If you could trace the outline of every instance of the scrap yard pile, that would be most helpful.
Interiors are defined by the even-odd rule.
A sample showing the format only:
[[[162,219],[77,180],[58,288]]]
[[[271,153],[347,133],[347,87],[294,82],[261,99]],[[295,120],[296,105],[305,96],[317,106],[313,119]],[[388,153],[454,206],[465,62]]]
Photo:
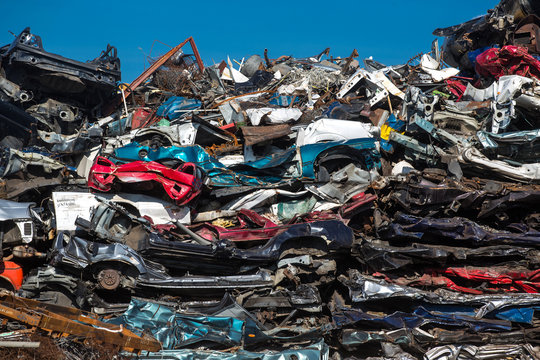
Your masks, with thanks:
[[[487,14],[456,26],[435,30],[434,35],[445,39],[402,65],[388,67],[371,58],[361,60],[355,49],[348,57],[337,57],[328,50],[304,59],[270,52],[205,66],[191,37],[157,59],[131,84],[121,84],[120,59],[111,45],[95,59],[84,63],[47,52],[41,38],[27,28],[0,50],[0,235],[3,259],[0,273],[0,353],[9,358],[38,358],[48,351],[53,358],[86,359],[108,358],[245,360],[408,359],[442,360],[497,359],[540,360],[540,3],[532,0],[504,0]]]

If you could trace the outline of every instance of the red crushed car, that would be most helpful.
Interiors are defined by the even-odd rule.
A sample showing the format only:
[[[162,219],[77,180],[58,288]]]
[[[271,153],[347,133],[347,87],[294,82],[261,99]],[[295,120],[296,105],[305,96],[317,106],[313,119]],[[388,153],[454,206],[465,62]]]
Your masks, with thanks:
[[[517,75],[530,77],[534,77],[540,80],[540,62],[529,53],[527,48],[509,45],[501,48],[491,48],[476,57],[476,69],[477,73],[487,78],[494,77],[496,80],[505,75]]]
[[[225,239],[236,242],[247,242],[267,240],[285,231],[292,226],[299,223],[308,223],[317,221],[334,220],[339,220],[347,224],[352,216],[371,207],[373,202],[377,199],[377,195],[360,192],[352,197],[348,202],[339,209],[339,215],[329,211],[316,211],[305,214],[295,215],[287,224],[279,225],[252,210],[244,209],[240,209],[237,214],[238,226],[227,228],[210,223],[203,223],[192,226],[191,229],[204,238],[211,241]],[[162,229],[166,228],[161,226]]]
[[[155,162],[137,161],[120,165],[117,165],[105,157],[98,156],[95,161],[90,171],[88,179],[88,186],[93,189],[104,192],[110,191],[114,187],[116,191],[120,188],[126,192],[126,189],[147,192],[160,189],[158,185],[179,205],[186,205],[200,194],[203,182],[203,172],[193,163],[186,162],[174,167],[168,167],[162,164]]]

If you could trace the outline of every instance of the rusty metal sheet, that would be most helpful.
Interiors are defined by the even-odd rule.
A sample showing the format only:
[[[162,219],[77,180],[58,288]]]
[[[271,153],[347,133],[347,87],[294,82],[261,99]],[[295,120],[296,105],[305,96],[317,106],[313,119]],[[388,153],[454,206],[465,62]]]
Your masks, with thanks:
[[[45,331],[56,333],[60,336],[68,336],[72,335],[84,339],[91,339],[106,344],[117,345],[128,351],[158,351],[162,348],[160,342],[146,334],[140,336],[120,326],[105,323],[99,320],[96,315],[73,308],[44,303],[34,300],[22,298],[6,292],[0,294],[0,316],[14,320]]]
[[[245,145],[249,146],[269,140],[275,139],[291,134],[291,129],[290,125],[284,124],[279,125],[265,126],[262,127],[258,126],[246,126],[241,128],[242,133],[245,141]]]

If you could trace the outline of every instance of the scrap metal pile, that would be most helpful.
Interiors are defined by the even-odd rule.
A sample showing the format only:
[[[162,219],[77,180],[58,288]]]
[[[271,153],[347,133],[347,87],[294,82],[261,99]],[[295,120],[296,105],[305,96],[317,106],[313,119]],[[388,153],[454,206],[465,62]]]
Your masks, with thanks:
[[[46,52],[40,37],[25,29],[12,43],[1,48],[0,105],[0,234],[3,260],[0,277],[5,292],[0,294],[1,346],[31,346],[32,335],[49,336],[66,359],[100,358],[87,347],[90,341],[142,359],[351,359],[540,359],[540,65],[540,5],[533,0],[503,1],[486,15],[433,33],[446,39],[441,49],[435,41],[431,50],[400,66],[386,66],[370,58],[358,63],[356,49],[348,58],[332,57],[329,49],[308,58],[258,56],[204,67],[192,37],[159,58],[130,85],[120,84],[120,62],[112,45],[94,60],[83,63]],[[194,54],[183,52],[188,42]]]

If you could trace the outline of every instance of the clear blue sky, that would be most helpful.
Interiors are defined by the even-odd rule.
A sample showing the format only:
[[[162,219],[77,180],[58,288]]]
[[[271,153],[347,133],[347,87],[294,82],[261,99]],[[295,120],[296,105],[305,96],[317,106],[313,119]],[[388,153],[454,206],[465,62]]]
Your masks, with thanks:
[[[429,50],[435,28],[453,25],[483,14],[497,4],[499,0],[474,0],[428,1],[424,0],[288,1],[148,1],[58,1],[0,0],[2,19],[0,26],[0,45],[10,43],[13,37],[8,31],[18,34],[25,26],[30,26],[33,33],[40,35],[47,51],[83,61],[95,58],[109,43],[117,47],[122,67],[122,80],[130,83],[147,65],[144,54],[149,54],[154,39],[173,46],[190,36],[194,37],[205,64],[211,64],[229,56],[238,59],[255,53],[262,55],[264,48],[268,48],[271,59],[285,54],[303,57],[316,54],[330,46],[332,55],[347,57],[355,47],[362,58],[372,56],[377,60],[389,65],[403,63],[417,53]],[[168,50],[165,46],[157,44],[151,55],[158,55]]]

